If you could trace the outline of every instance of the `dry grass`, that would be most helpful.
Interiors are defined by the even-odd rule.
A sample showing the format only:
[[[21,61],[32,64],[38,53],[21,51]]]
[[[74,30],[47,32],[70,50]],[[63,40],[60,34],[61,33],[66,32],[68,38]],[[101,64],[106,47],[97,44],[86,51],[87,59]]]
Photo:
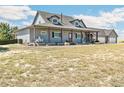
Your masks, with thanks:
[[[93,87],[100,86],[124,86],[124,44],[113,44],[108,45],[94,45],[74,46],[48,47],[28,47],[20,45],[10,45],[0,46],[0,86],[34,86],[32,87],[39,86],[58,86],[65,86],[63,87],[70,86],[81,86],[79,87],[88,86],[95,86]]]

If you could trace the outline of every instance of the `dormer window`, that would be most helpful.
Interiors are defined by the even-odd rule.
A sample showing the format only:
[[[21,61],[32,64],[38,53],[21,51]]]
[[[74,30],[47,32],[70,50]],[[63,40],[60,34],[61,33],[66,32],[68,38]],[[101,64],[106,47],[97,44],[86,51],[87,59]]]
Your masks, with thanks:
[[[78,27],[80,26],[80,23],[79,22],[75,22],[75,26]]]
[[[70,22],[76,27],[82,27],[80,28],[86,27],[82,20],[76,19],[71,21]]]
[[[61,25],[60,18],[57,16],[55,15],[50,17],[49,16],[48,20],[55,25]]]
[[[59,23],[57,19],[53,18],[52,21],[52,23],[57,25]]]

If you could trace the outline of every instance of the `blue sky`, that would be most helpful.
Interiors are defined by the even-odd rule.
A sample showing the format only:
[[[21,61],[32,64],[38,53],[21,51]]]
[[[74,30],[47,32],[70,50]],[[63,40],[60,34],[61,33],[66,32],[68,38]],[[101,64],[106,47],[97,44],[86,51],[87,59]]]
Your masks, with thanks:
[[[90,27],[106,28],[110,28],[115,29],[119,36],[119,39],[124,39],[124,6],[116,5],[62,5],[64,6],[58,5],[42,5],[40,6],[0,6],[0,22],[7,22],[11,24],[12,25],[16,25],[20,27],[30,25],[32,22],[37,10],[45,11],[59,14],[62,13],[65,15],[73,16],[75,18],[83,19],[86,25]]]

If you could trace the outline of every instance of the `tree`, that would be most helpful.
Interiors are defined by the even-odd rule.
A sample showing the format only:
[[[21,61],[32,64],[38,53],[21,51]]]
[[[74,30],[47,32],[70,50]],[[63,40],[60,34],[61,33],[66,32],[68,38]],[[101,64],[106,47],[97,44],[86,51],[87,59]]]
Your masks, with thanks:
[[[14,39],[14,34],[13,36],[14,31],[18,29],[17,27],[13,27],[11,26],[7,23],[5,23],[1,22],[0,25],[0,40],[9,40]]]

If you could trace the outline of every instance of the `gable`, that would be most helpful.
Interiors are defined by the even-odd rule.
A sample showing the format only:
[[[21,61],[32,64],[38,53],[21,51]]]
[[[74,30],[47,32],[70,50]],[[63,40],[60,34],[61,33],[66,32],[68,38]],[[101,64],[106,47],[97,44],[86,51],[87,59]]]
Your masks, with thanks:
[[[49,19],[49,18],[54,17],[58,18],[58,20],[59,18],[61,22],[61,14],[50,13],[43,11],[38,11],[37,14],[40,14],[47,25],[48,24],[53,24]],[[75,19],[74,18],[70,16],[68,16],[62,15],[62,25],[70,26],[74,26],[69,22]],[[35,19],[36,21],[36,18]],[[33,23],[34,23],[34,22],[33,21]]]
[[[38,25],[44,23],[45,23],[45,21],[39,13],[37,13],[32,24],[34,25]]]
[[[117,35],[115,31],[113,30],[112,30],[109,36],[112,37],[116,37]]]

